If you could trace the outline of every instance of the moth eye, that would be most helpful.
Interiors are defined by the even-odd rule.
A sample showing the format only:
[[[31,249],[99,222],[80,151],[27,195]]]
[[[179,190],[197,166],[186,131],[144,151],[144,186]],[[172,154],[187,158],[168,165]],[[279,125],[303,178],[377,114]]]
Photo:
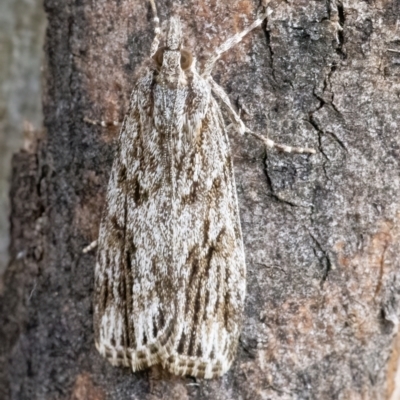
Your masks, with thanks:
[[[162,47],[157,50],[158,51],[154,54],[153,58],[158,66],[159,67],[161,67],[163,62],[163,57],[165,49],[165,47]]]
[[[180,59],[181,68],[184,70],[188,69],[192,64],[193,58],[191,53],[185,50],[181,50],[181,61]]]

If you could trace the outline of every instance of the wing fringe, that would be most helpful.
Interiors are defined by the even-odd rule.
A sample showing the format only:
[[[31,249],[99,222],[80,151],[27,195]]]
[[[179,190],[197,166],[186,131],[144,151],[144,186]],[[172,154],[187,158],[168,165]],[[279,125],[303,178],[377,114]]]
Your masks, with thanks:
[[[202,360],[197,357],[192,357],[182,354],[177,354],[174,348],[175,341],[171,335],[166,341],[161,339],[140,349],[130,349],[122,347],[118,348],[96,343],[96,347],[99,353],[109,361],[114,366],[130,367],[133,372],[145,369],[154,365],[160,364],[171,373],[180,376],[190,375],[199,378],[211,379],[220,377],[229,370],[234,358],[234,353],[221,359],[208,360]]]

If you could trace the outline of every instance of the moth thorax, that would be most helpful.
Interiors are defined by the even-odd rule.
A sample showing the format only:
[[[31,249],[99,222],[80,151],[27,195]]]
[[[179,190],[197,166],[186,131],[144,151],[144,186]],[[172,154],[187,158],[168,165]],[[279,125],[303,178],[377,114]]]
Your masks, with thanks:
[[[162,72],[165,74],[170,75],[174,75],[179,76],[181,70],[180,63],[181,56],[179,51],[176,51],[166,50],[163,55]]]

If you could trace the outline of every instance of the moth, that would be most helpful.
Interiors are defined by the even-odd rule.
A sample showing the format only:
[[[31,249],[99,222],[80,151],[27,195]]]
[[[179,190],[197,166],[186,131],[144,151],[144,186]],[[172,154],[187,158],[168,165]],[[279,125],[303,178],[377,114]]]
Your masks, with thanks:
[[[159,363],[173,374],[207,378],[219,377],[229,369],[234,359],[240,334],[246,287],[246,266],[232,161],[227,132],[216,96],[225,108],[234,128],[241,134],[248,133],[261,140],[266,146],[289,152],[311,153],[315,150],[281,145],[248,129],[233,108],[226,93],[211,77],[212,68],[222,54],[240,41],[250,31],[260,25],[269,13],[266,9],[247,29],[224,42],[199,70],[192,53],[182,47],[182,28],[179,18],[171,17],[160,47],[161,31],[155,3],[151,0],[156,29],[149,59],[142,66],[131,96],[129,109],[121,128],[117,151],[113,164],[97,243],[98,247],[95,271],[94,325],[96,349],[113,365],[130,367],[134,372]]]

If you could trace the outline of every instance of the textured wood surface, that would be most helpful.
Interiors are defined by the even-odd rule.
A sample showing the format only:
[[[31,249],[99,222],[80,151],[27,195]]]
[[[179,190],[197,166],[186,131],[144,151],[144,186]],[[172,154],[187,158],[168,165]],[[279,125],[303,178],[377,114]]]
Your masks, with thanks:
[[[213,75],[241,110],[247,126],[279,142],[318,149],[315,156],[266,153],[255,139],[231,136],[248,271],[245,322],[237,357],[232,368],[223,378],[207,382],[169,376],[157,369],[134,374],[126,369],[112,368],[94,349],[91,306],[95,254],[82,255],[81,249],[96,237],[118,130],[87,125],[82,118],[120,120],[127,109],[135,69],[149,52],[152,34],[151,9],[145,1],[94,2],[85,0],[79,2],[48,0],[44,3],[50,21],[47,32],[44,105],[46,134],[35,151],[18,153],[13,163],[11,263],[3,279],[0,300],[0,397],[6,399],[96,399],[389,399],[395,387],[398,343],[400,240],[400,158],[399,115],[400,35],[398,29],[399,2],[393,1],[344,1],[338,5],[328,1],[269,1],[272,13],[268,21],[220,60]],[[200,58],[254,20],[259,2],[248,0],[227,2],[219,1],[184,0],[158,4],[161,20],[179,14],[187,33],[187,46]]]

